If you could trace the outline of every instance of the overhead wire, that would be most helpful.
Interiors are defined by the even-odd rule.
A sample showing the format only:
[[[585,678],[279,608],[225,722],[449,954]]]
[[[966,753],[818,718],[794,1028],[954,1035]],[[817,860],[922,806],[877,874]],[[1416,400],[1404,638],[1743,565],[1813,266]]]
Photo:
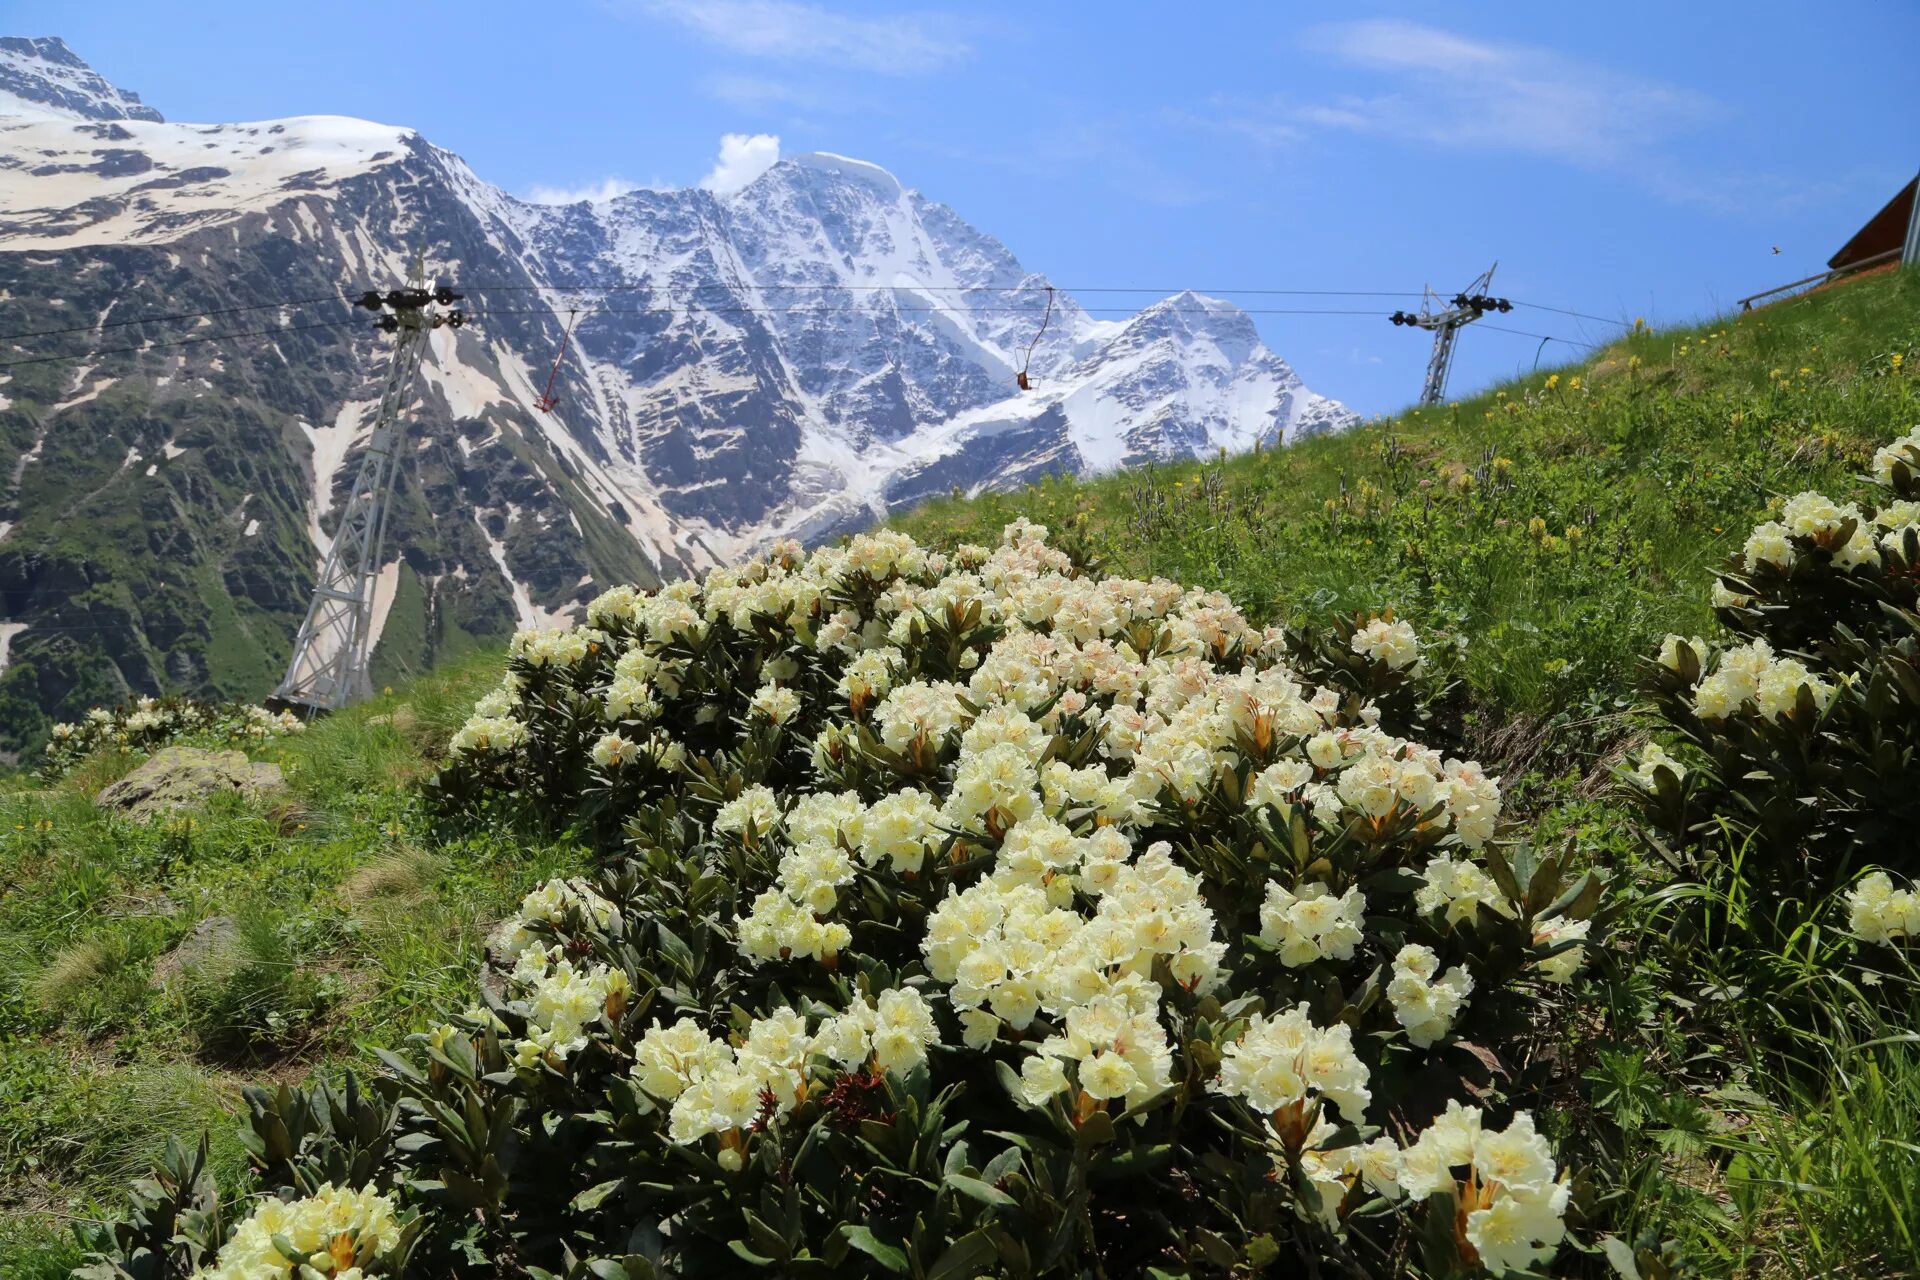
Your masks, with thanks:
[[[337,293],[185,312],[119,318],[99,322],[0,335],[0,343],[146,324],[160,324],[353,300],[349,294]],[[355,318],[193,336],[64,355],[27,356],[0,362],[0,368],[122,354],[355,324]],[[666,306],[631,308],[601,306],[583,309],[586,314],[629,315],[743,315],[826,314],[849,309],[823,304],[715,306],[689,302]],[[462,285],[470,292],[621,292],[659,289],[658,284],[627,282],[611,284],[540,284],[505,282]],[[1194,292],[1261,297],[1340,298],[1419,296],[1408,291],[1315,290],[1250,288],[1190,290]],[[691,293],[722,291],[734,293],[821,290],[852,291],[900,291],[897,286],[870,284],[714,284],[691,286]],[[895,314],[1025,314],[1043,311],[1038,299],[1035,305],[939,305],[894,307]],[[1368,308],[1302,307],[1242,307],[1241,313],[1254,316],[1380,316],[1386,313]],[[1016,286],[916,286],[927,293],[999,293],[1046,290],[1049,304],[1054,286],[1021,284]],[[1108,295],[1134,293],[1167,296],[1189,291],[1141,287],[1089,286],[1066,290],[1071,293]],[[1612,324],[1625,323],[1573,310],[1517,300],[1516,305]],[[553,308],[476,310],[473,317],[494,316],[558,315]],[[1599,344],[1482,324],[1482,328],[1591,348]],[[1141,309],[1128,306],[1081,307],[1087,315],[1133,315]],[[1204,314],[1204,309],[1172,308],[1173,314]]]
[[[1513,304],[1532,309],[1546,311],[1596,322],[1627,328],[1633,327],[1632,323],[1613,318],[1605,317],[1570,309],[1523,301],[1515,299]]]
[[[713,307],[692,304],[679,306],[631,308],[598,307],[581,309],[581,314],[636,315],[672,315],[715,314],[724,315],[847,314],[849,309],[829,306],[765,307]],[[1044,308],[1036,306],[971,307],[960,306],[895,307],[894,314],[923,314],[946,313],[1041,315]],[[1335,315],[1382,317],[1386,312],[1366,309],[1239,308],[1243,315]],[[473,319],[556,314],[550,307],[507,310],[494,309],[474,312]],[[1109,313],[1127,315],[1140,314],[1138,307],[1082,308],[1088,314]],[[1173,308],[1171,313],[1185,315],[1212,314],[1201,308]]]
[[[794,283],[713,283],[685,286],[691,290],[766,291],[880,291],[942,293],[983,293],[1040,292],[1050,289],[1067,294],[1148,294],[1164,296],[1186,292],[1227,295],[1354,297],[1421,297],[1423,290],[1386,291],[1237,288],[1216,289],[1095,286],[1053,286],[1044,284],[988,285],[921,285],[905,286],[871,283],[798,282]],[[549,291],[561,293],[646,291],[664,288],[658,282],[623,280],[609,283],[595,282],[462,282],[460,287],[470,292],[505,291]]]
[[[73,326],[0,335],[0,341],[6,341],[92,331],[143,324],[191,320],[263,310],[303,306],[332,301],[346,302],[351,300],[347,295],[336,293],[317,297],[250,304],[193,312],[140,316]]]
[[[175,340],[65,354],[36,356],[0,361],[0,369],[62,361],[73,361],[120,354],[137,354],[153,350],[173,348],[213,342],[302,332],[326,328],[336,328],[361,323],[357,318],[349,318],[296,325],[277,326],[254,330],[207,335]]]
[[[1596,349],[1607,344],[1589,342],[1561,337],[1556,335],[1546,335],[1484,323],[1477,327],[1487,330],[1544,341],[1552,341],[1574,346]]]

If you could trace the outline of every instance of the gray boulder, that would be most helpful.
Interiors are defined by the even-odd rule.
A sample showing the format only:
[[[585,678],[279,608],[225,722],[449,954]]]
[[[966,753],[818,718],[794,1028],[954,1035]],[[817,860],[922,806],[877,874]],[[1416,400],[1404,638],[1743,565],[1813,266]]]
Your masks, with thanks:
[[[254,799],[285,789],[280,769],[276,764],[251,762],[240,750],[217,751],[177,746],[161,750],[117,782],[110,784],[95,797],[98,806],[141,818],[201,805],[216,794],[235,793]]]

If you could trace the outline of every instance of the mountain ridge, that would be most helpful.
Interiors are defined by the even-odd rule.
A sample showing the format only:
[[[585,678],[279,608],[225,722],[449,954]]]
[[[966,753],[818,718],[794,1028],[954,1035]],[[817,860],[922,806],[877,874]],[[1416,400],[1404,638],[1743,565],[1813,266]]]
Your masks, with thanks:
[[[1061,290],[1039,334],[1049,283],[999,240],[873,163],[822,151],[785,157],[736,192],[643,188],[602,201],[541,205],[504,192],[413,130],[331,115],[216,125],[171,123],[102,80],[78,103],[72,86],[94,74],[61,43],[43,75],[14,78],[51,99],[27,115],[0,109],[0,249],[19,267],[8,300],[20,333],[72,329],[37,346],[5,345],[0,357],[72,354],[73,363],[0,370],[0,617],[20,626],[0,676],[0,738],[17,741],[75,699],[170,688],[257,697],[283,657],[366,431],[383,354],[338,295],[397,282],[416,243],[454,272],[476,324],[435,338],[410,410],[415,452],[402,470],[377,615],[376,669],[414,671],[513,627],[577,618],[582,602],[612,580],[661,581],[790,535],[814,542],[870,524],[927,496],[1290,440],[1352,424],[1353,414],[1307,389],[1232,303],[1180,294],[1126,319],[1097,319]],[[118,629],[125,640],[91,656],[69,638],[88,626]],[[200,310],[220,315],[193,328],[123,321]],[[557,412],[537,406],[556,354],[562,357]],[[169,539],[121,522],[139,510],[175,528]],[[0,45],[15,63],[46,41]]]

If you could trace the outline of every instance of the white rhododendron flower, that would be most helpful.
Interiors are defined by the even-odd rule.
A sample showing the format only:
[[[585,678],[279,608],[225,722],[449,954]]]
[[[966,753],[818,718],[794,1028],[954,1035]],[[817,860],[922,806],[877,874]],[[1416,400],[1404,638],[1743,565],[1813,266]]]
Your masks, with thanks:
[[[1376,619],[1356,631],[1351,642],[1352,651],[1380,662],[1395,671],[1416,667],[1420,658],[1419,644],[1413,628],[1403,620],[1393,621]]]
[[[1347,1195],[1357,1186],[1388,1201],[1398,1200],[1403,1195],[1399,1184],[1401,1152],[1392,1139],[1386,1137],[1329,1148],[1325,1145],[1336,1133],[1338,1128],[1323,1117],[1317,1122],[1300,1157],[1302,1171],[1320,1196],[1318,1217],[1324,1227],[1337,1228],[1340,1220],[1339,1210]]]
[[[1337,896],[1324,882],[1313,881],[1301,886],[1297,893],[1275,882],[1268,884],[1260,912],[1261,937],[1279,948],[1281,963],[1295,968],[1323,958],[1350,960],[1356,947],[1364,938],[1365,897],[1356,886]]]
[[[1586,953],[1584,942],[1591,929],[1591,920],[1575,920],[1561,916],[1535,921],[1533,942],[1538,947],[1553,947],[1564,943],[1571,944],[1564,950],[1539,962],[1537,968],[1544,980],[1557,984],[1569,984],[1585,963]]]
[[[1724,719],[1751,709],[1771,721],[1794,709],[1803,688],[1808,691],[1816,708],[1824,710],[1833,696],[1834,686],[1818,677],[1797,659],[1776,657],[1770,645],[1762,638],[1724,651],[1714,672],[1702,679],[1694,692],[1694,709],[1701,717],[1711,720]]]
[[[1745,609],[1753,603],[1752,597],[1735,591],[1717,578],[1710,586],[1710,604],[1717,609]]]
[[[739,796],[721,806],[713,821],[713,829],[717,832],[745,835],[750,832],[763,835],[773,832],[781,824],[781,813],[778,799],[770,788],[757,785],[745,789]]]
[[[632,990],[626,974],[604,965],[577,966],[563,955],[564,948],[557,945],[544,951],[536,947],[522,952],[513,972],[513,984],[528,1015],[528,1035],[513,1044],[514,1062],[523,1067],[559,1062],[588,1044],[590,1028],[616,1017]]]
[[[311,1275],[330,1275],[340,1280],[356,1280],[375,1262],[399,1250],[404,1232],[393,1199],[369,1186],[356,1190],[327,1182],[316,1188],[312,1195],[292,1201],[264,1197],[224,1243],[212,1264],[194,1273],[197,1280],[302,1280]],[[318,1272],[309,1263],[323,1258],[327,1270]]]
[[[500,753],[513,751],[527,740],[527,730],[523,721],[507,716],[485,717],[477,716],[468,720],[454,735],[449,746],[450,753],[457,756],[479,753]]]
[[[1434,950],[1419,944],[1407,944],[1396,955],[1386,993],[1397,1021],[1406,1029],[1410,1042],[1420,1048],[1428,1048],[1446,1035],[1464,1007],[1475,985],[1470,974],[1460,965],[1440,974],[1440,961]]]
[[[1371,1097],[1368,1070],[1353,1052],[1351,1028],[1342,1023],[1326,1029],[1314,1027],[1305,1002],[1277,1016],[1254,1015],[1243,1038],[1226,1047],[1214,1091],[1244,1099],[1257,1112],[1268,1116],[1294,1104],[1321,1097],[1339,1107],[1340,1118],[1354,1124],[1362,1119]]]
[[[617,768],[626,764],[635,758],[639,750],[635,743],[619,733],[615,732],[603,735],[596,742],[591,752],[594,763],[604,768]]]
[[[1748,565],[1767,564],[1780,569],[1791,568],[1795,555],[1788,528],[1779,522],[1766,522],[1754,528],[1743,546],[1742,555]]]
[[[1920,891],[1896,889],[1890,876],[1884,871],[1875,871],[1863,877],[1850,892],[1848,898],[1849,926],[1853,933],[1865,941],[1878,944],[1892,944],[1903,939],[1920,938]]]
[[[1920,426],[1876,451],[1872,464],[1872,475],[1879,483],[1888,484],[1892,481],[1893,468],[1897,463],[1905,461],[1911,465],[1910,453],[1920,450]]]
[[[1677,672],[1682,669],[1682,650],[1690,651],[1696,664],[1703,662],[1709,650],[1705,641],[1697,636],[1685,637],[1670,633],[1663,638],[1657,659],[1660,664],[1670,670]]]
[[[1416,891],[1415,904],[1423,913],[1442,912],[1448,924],[1477,920],[1482,907],[1498,915],[1511,917],[1516,913],[1491,876],[1476,864],[1441,854],[1429,861],[1424,873],[1422,887]]]
[[[1459,1197],[1465,1218],[1465,1236],[1485,1268],[1494,1273],[1529,1268],[1548,1256],[1565,1236],[1564,1216],[1571,1191],[1566,1180],[1558,1177],[1551,1149],[1535,1130],[1529,1113],[1521,1111],[1504,1131],[1485,1129],[1480,1109],[1450,1102],[1442,1115],[1401,1153],[1399,1183],[1408,1195],[1419,1197],[1448,1192]]]
[[[615,907],[583,880],[554,878],[530,892],[524,897],[516,914],[504,929],[502,946],[508,956],[517,957],[530,948],[546,946],[541,934],[528,928],[536,922],[552,926],[564,924],[571,918],[577,918],[593,928],[605,929],[615,913]]]
[[[761,687],[749,702],[749,713],[781,726],[792,719],[800,712],[800,701],[798,695],[790,688],[770,683]]]
[[[1655,790],[1657,783],[1657,771],[1663,768],[1671,772],[1676,780],[1684,780],[1688,771],[1684,765],[1668,753],[1658,743],[1649,743],[1642,754],[1640,762],[1635,771],[1636,779],[1642,787],[1649,791]]]

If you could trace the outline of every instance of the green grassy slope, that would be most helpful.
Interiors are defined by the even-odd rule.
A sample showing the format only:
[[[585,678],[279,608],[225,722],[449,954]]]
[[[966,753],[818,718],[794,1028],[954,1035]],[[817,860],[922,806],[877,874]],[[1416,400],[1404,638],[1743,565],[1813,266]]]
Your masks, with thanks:
[[[1876,447],[1920,420],[1920,275],[1911,272],[1853,283],[1692,330],[1630,333],[1584,362],[1498,386],[1469,399],[1261,454],[1133,471],[1091,481],[1055,479],[1013,492],[934,501],[892,523],[925,541],[992,541],[1007,520],[1025,515],[1077,540],[1118,573],[1155,574],[1227,591],[1247,609],[1290,620],[1391,607],[1426,634],[1465,642],[1457,661],[1488,733],[1522,723],[1559,732],[1563,744],[1594,742],[1595,719],[1615,716],[1632,683],[1632,661],[1667,631],[1696,632],[1708,623],[1707,572],[1737,548],[1752,524],[1779,495],[1836,484],[1862,468]]]
[[[1581,365],[1279,452],[933,503],[894,522],[927,542],[993,541],[1006,521],[1025,514],[1124,571],[1226,590],[1255,613],[1299,619],[1390,607],[1411,618],[1459,671],[1477,739],[1466,748],[1508,774],[1547,839],[1578,826],[1585,853],[1626,868],[1632,842],[1617,807],[1591,780],[1633,725],[1633,663],[1664,631],[1704,629],[1708,574],[1779,494],[1841,484],[1887,439],[1920,421],[1920,277],[1868,280],[1686,333],[1633,333]],[[581,850],[506,832],[436,845],[410,798],[451,732],[500,668],[490,650],[410,681],[406,662],[381,668],[397,690],[264,751],[286,767],[291,790],[277,802],[217,804],[185,821],[144,826],[100,813],[90,796],[131,762],[106,763],[48,789],[22,779],[0,790],[0,1276],[59,1276],[75,1255],[62,1243],[65,1219],[111,1206],[168,1135],[210,1130],[227,1175],[243,1163],[231,1120],[241,1084],[333,1074],[471,997],[485,929],[541,878],[585,864]],[[1739,1183],[1653,1147],[1621,1156],[1648,1169],[1625,1221],[1681,1224],[1709,1274],[1793,1274],[1748,1266],[1768,1248],[1796,1249],[1812,1217],[1776,1190],[1804,1185],[1820,1205],[1846,1205],[1877,1169],[1871,1135],[1911,1124],[1920,1095],[1911,1057],[1873,1092],[1797,1082],[1781,1094]],[[205,919],[231,919],[241,959],[202,981],[155,985],[155,966]],[[428,608],[410,575],[394,616],[410,652],[456,653],[483,643]]]
[[[230,799],[178,819],[141,824],[97,809],[91,795],[135,760],[101,760],[49,788],[22,778],[0,795],[0,1275],[59,1275],[73,1256],[64,1242],[64,1220],[119,1199],[127,1178],[140,1175],[168,1136],[211,1131],[222,1172],[236,1176],[245,1163],[236,1135],[240,1087],[260,1081],[296,1081],[365,1061],[360,1045],[393,1042],[427,1022],[436,1006],[471,1001],[486,927],[509,912],[531,884],[583,864],[578,850],[505,835],[428,848],[409,810],[413,784],[426,775],[476,697],[498,678],[499,658],[492,655],[458,664],[255,753],[283,765],[288,792],[254,804]],[[207,920],[231,921],[234,953],[195,977],[160,983],[165,956]]]

